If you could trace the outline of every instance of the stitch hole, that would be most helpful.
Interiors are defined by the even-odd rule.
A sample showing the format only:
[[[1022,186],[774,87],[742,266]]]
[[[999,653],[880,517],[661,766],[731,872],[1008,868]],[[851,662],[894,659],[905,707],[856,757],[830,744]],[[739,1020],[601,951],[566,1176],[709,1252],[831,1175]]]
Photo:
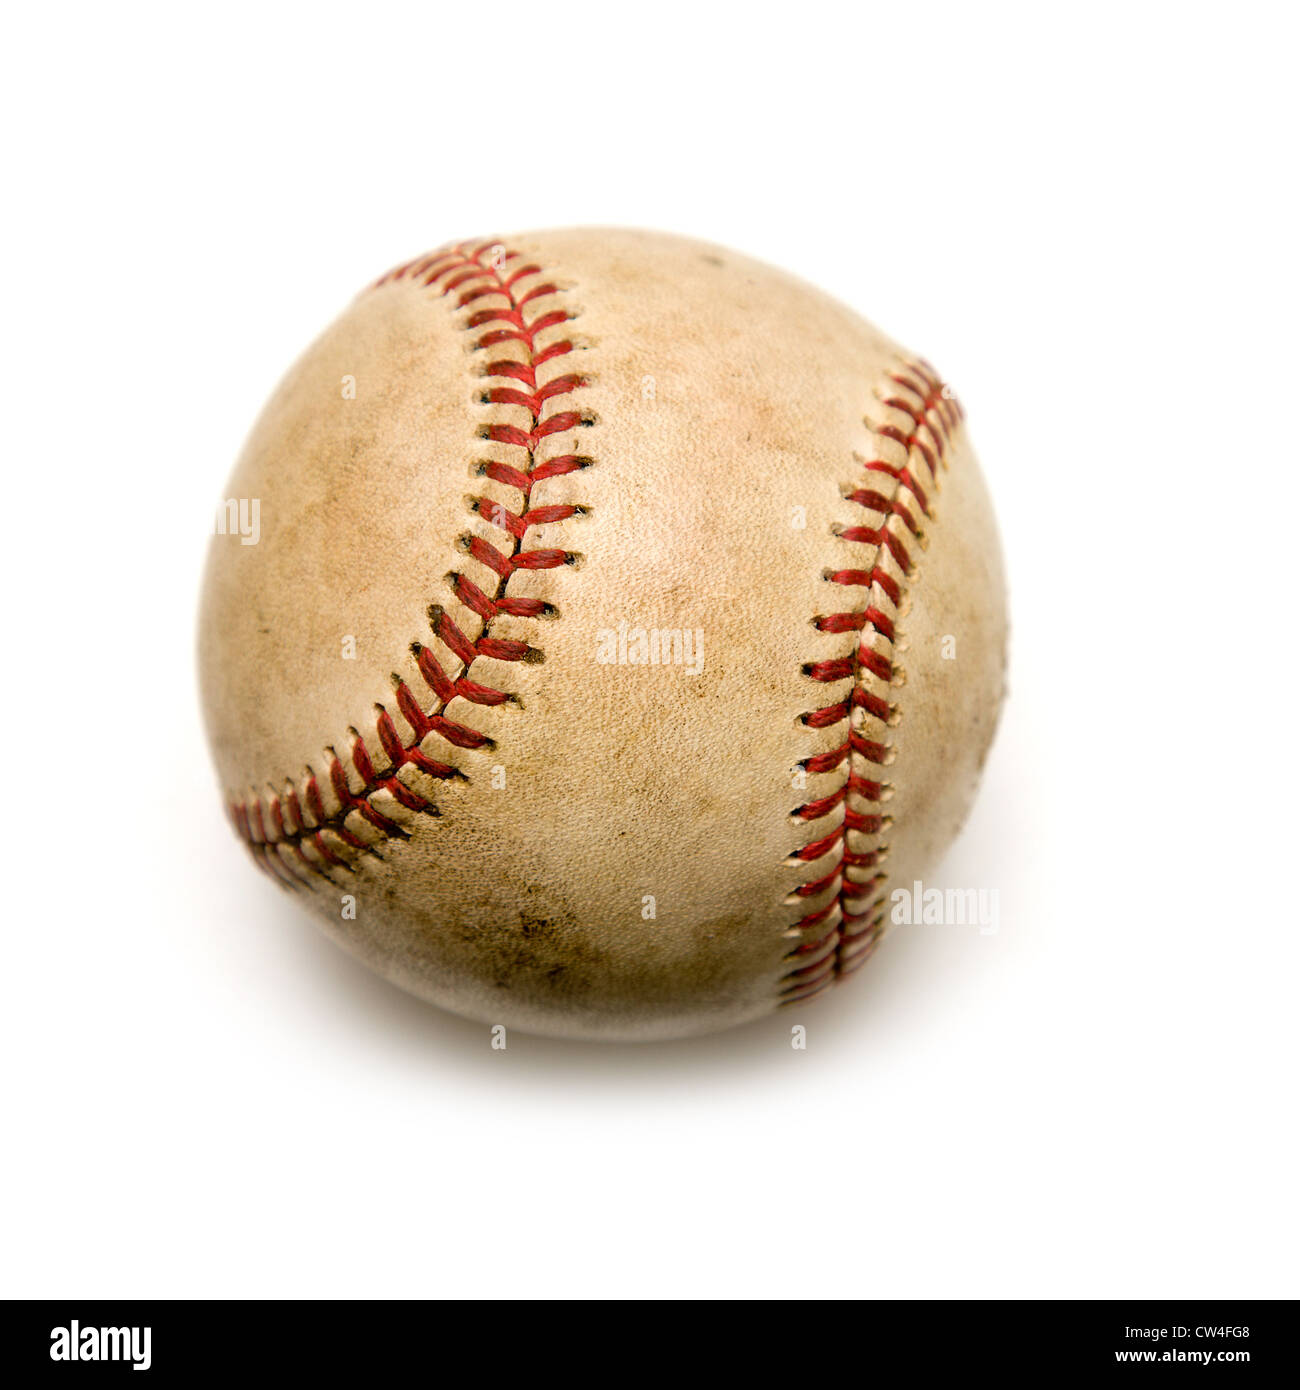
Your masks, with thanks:
[[[802,675],[814,678],[816,667],[825,663],[813,662],[805,662],[799,668]],[[852,672],[847,672],[843,675],[838,677],[834,680],[822,681],[822,684],[833,685],[839,680],[853,680]],[[806,719],[808,715],[802,715],[801,719]]]
[[[489,470],[493,468],[507,472],[516,473],[520,471],[498,459],[488,457],[475,460],[468,465],[467,476],[478,478],[489,476]],[[521,485],[517,485],[498,480],[502,482],[502,486],[512,487],[516,490],[522,490],[522,484],[527,482],[526,474],[521,481]]]
[[[809,865],[819,863],[837,857],[841,852],[838,844],[833,844],[821,855],[815,860],[808,860],[802,857],[798,852],[790,854],[782,862],[782,867],[791,869],[806,875],[809,871]],[[803,929],[793,928],[792,933],[796,935],[803,935]]]
[[[842,714],[833,720],[825,720],[822,710],[813,712],[805,712],[797,715],[794,721],[795,725],[803,727],[823,728],[832,726],[843,722],[847,718],[851,717],[847,714]],[[815,718],[819,723],[814,723]]]
[[[403,764],[403,770],[410,769],[416,776],[426,780],[435,789],[453,781],[469,785],[471,779],[459,768],[451,766],[448,772],[440,775],[435,779],[414,764],[409,762]],[[425,797],[429,802],[427,810],[419,813],[440,817],[444,814],[429,797]],[[493,752],[496,747],[495,741],[487,738],[480,747],[480,751]],[[427,736],[435,753],[442,751],[435,733]],[[419,749],[421,753],[426,753],[422,739]],[[421,796],[426,795],[416,786]]]
[[[508,520],[515,515],[504,502],[488,497],[464,494],[462,500],[466,511],[500,530],[508,530]]]
[[[837,886],[833,884],[828,884],[821,893],[812,898],[797,892],[791,892],[782,899],[782,907],[797,907],[811,903],[823,894],[839,892]],[[788,955],[785,959],[791,959]]]
[[[478,438],[490,440],[498,444],[502,444],[508,447],[524,448],[528,447],[520,440],[496,440],[493,431],[504,428],[500,421],[493,423],[481,423],[476,428],[476,434]],[[509,407],[513,409],[522,409],[519,407]]]

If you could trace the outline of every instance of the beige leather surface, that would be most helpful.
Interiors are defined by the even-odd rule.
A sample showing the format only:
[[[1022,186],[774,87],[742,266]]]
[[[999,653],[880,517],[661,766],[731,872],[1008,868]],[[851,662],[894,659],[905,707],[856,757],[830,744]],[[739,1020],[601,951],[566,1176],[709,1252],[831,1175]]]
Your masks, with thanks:
[[[801,282],[722,248],[651,233],[583,229],[477,240],[425,258],[366,291],[296,364],[261,416],[224,496],[260,500],[259,542],[214,536],[203,599],[199,646],[206,719],[223,792],[257,860],[314,909],[335,939],[395,983],[469,1017],[543,1033],[610,1039],[669,1038],[726,1027],[814,994],[864,960],[881,931],[890,873],[905,884],[929,871],[967,813],[1002,698],[1006,608],[992,512],[955,403],[937,377],[844,307]],[[621,627],[690,635],[689,661],[641,665],[602,661]]]

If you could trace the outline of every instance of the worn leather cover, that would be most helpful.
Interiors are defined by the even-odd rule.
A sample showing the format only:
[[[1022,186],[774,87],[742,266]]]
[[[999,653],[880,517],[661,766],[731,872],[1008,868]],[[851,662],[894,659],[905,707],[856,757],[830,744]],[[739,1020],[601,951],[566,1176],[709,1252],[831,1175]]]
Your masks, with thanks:
[[[1002,698],[1007,619],[994,516],[955,401],[937,374],[827,295],[726,249],[650,232],[585,229],[462,242],[400,268],[360,295],[293,367],[258,420],[225,496],[257,503],[258,536],[214,535],[202,603],[199,649],[207,728],[230,815],[258,863],[314,910],[333,938],[391,981],[465,1016],[542,1033],[601,1039],[663,1039],[726,1027],[813,996],[864,962],[888,925],[888,887],[925,877],[969,809]]]

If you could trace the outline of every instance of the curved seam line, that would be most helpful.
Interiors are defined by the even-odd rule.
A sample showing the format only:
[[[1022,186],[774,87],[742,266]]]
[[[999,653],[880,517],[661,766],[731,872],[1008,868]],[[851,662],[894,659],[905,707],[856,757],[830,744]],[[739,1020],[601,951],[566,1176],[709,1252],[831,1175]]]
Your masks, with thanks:
[[[869,475],[882,472],[895,480],[889,498],[866,487],[853,488],[847,499],[882,515],[880,526],[839,528],[840,537],[877,547],[871,569],[831,571],[827,580],[868,588],[867,608],[816,618],[822,631],[858,626],[861,634],[850,657],[810,664],[804,672],[817,680],[850,680],[847,699],[804,716],[804,723],[823,728],[848,720],[848,736],[837,748],[804,760],[800,765],[819,773],[847,763],[843,785],[830,795],[796,808],[795,815],[813,822],[843,807],[838,829],[805,845],[794,857],[806,863],[838,850],[835,868],[796,887],[791,897],[818,896],[834,884],[835,894],[824,907],[801,918],[786,934],[797,938],[815,929],[819,934],[793,948],[784,958],[789,968],[778,983],[781,1003],[808,1000],[868,959],[883,932],[887,874],[879,869],[890,848],[885,837],[893,822],[877,809],[893,793],[889,783],[859,775],[854,761],[883,770],[893,759],[892,741],[865,739],[854,725],[856,709],[876,718],[889,730],[902,711],[868,692],[868,674],[888,686],[895,680],[901,609],[915,582],[919,565],[894,523],[924,548],[924,533],[911,508],[932,521],[929,491],[940,491],[940,470],[949,466],[951,436],[964,415],[928,362],[903,358],[901,369],[887,373],[888,387],[905,389],[921,403],[914,408],[896,394],[874,393],[881,404],[910,418],[911,431],[865,421],[871,433],[903,448],[903,465],[890,465],[885,458],[860,459]],[[875,848],[855,853],[850,847],[851,833],[873,836]],[[900,585],[882,565],[887,550],[904,578]],[[852,809],[849,801],[856,796],[878,810],[867,815]],[[879,636],[889,645],[888,659],[869,645]],[[929,486],[922,487],[916,477],[916,467],[925,463]],[[894,609],[894,620],[883,610],[877,588]],[[851,878],[852,869],[873,871],[865,881]],[[871,900],[859,911],[849,910],[863,897]]]
[[[554,283],[544,282],[517,294],[516,285],[544,274],[536,264],[507,268],[522,255],[493,242],[457,244],[396,268],[376,282],[372,289],[403,281],[447,295],[459,290],[455,307],[460,311],[485,298],[505,297],[507,309],[487,305],[471,313],[464,330],[486,329],[473,345],[476,351],[502,344],[521,343],[527,359],[490,361],[483,374],[490,380],[519,382],[525,387],[496,385],[485,390],[482,404],[521,406],[530,412],[530,429],[493,423],[479,427],[479,437],[527,450],[527,464],[522,470],[496,457],[479,465],[479,474],[522,494],[519,514],[482,498],[475,499],[474,512],[512,537],[508,553],[471,534],[460,538],[469,556],[498,575],[494,593],[489,595],[461,573],[450,575],[457,599],[483,621],[477,639],[468,638],[439,604],[430,604],[429,619],[434,636],[456,659],[457,676],[448,676],[435,652],[417,641],[410,644],[420,675],[435,697],[426,711],[402,676],[392,675],[398,709],[413,737],[403,740],[386,706],[376,703],[376,739],[384,755],[379,773],[358,730],[350,728],[349,760],[361,787],[355,792],[333,746],[325,748],[328,784],[338,809],[328,811],[316,771],[306,766],[299,790],[287,779],[284,793],[231,798],[227,812],[258,863],[283,882],[297,886],[337,868],[352,870],[356,858],[379,855],[380,844],[410,836],[406,827],[373,804],[372,798],[383,792],[411,813],[439,814],[433,801],[397,774],[409,767],[435,780],[468,779],[457,767],[430,757],[422,746],[431,734],[458,748],[492,748],[491,738],[445,715],[454,698],[491,706],[513,699],[510,694],[468,679],[478,656],[508,661],[541,659],[539,649],[491,637],[492,622],[500,613],[522,618],[544,617],[550,606],[538,600],[516,599],[506,594],[510,579],[517,570],[553,568],[576,561],[574,553],[557,549],[523,550],[526,530],[583,513],[582,506],[529,508],[534,484],[587,467],[592,460],[573,451],[537,462],[541,441],[591,422],[575,410],[547,413],[547,403],[573,394],[588,383],[577,373],[557,377],[538,388],[536,369],[575,350],[568,338],[538,350],[536,335],[577,318],[566,309],[555,309],[528,321],[524,309],[531,301],[560,294]],[[363,837],[354,815],[379,835],[375,841]]]

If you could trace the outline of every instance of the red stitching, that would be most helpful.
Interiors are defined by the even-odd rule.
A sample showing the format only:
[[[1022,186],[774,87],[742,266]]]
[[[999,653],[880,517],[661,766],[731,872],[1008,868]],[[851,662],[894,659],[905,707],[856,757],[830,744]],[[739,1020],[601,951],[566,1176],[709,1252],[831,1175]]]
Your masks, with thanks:
[[[524,311],[535,300],[558,293],[551,281],[521,288],[542,270],[496,242],[458,244],[401,266],[385,275],[374,288],[403,281],[453,297],[457,311],[476,306],[464,322],[478,352],[503,344],[521,345],[525,360],[508,357],[488,361],[483,374],[490,380],[481,397],[483,404],[519,406],[530,414],[528,429],[488,422],[477,433],[491,444],[524,451],[528,461],[489,456],[479,467],[480,475],[521,494],[515,511],[487,498],[472,499],[472,511],[504,533],[501,545],[469,533],[459,540],[460,549],[498,576],[490,593],[458,571],[449,576],[457,599],[483,623],[478,637],[468,636],[437,603],[429,607],[433,640],[451,656],[459,672],[450,676],[432,646],[411,642],[418,672],[434,698],[427,710],[402,676],[392,675],[397,709],[412,733],[405,741],[384,704],[375,705],[375,738],[387,764],[379,771],[359,731],[351,727],[346,760],[327,747],[325,775],[338,809],[327,808],[316,771],[307,766],[298,787],[287,781],[282,792],[255,793],[229,802],[231,820],[259,863],[276,877],[293,885],[336,868],[352,869],[354,859],[410,832],[374,803],[381,792],[412,813],[438,814],[432,800],[398,775],[407,768],[437,781],[464,776],[454,765],[428,755],[423,746],[431,736],[456,748],[479,749],[493,746],[488,736],[446,715],[455,698],[486,707],[509,702],[511,694],[470,678],[478,657],[507,662],[541,660],[540,651],[526,643],[493,637],[490,627],[498,615],[535,619],[552,612],[547,603],[506,593],[515,571],[555,568],[576,561],[573,552],[551,548],[524,549],[528,530],[583,514],[582,506],[530,506],[535,484],[585,468],[591,460],[574,452],[539,462],[535,453],[544,439],[590,423],[569,399],[587,383],[576,371],[538,385],[537,369],[576,350],[569,338],[539,348],[536,336],[574,318],[567,310],[553,309],[530,319]],[[347,822],[355,815],[380,834],[378,842],[361,837]]]
[[[894,679],[895,622],[871,597],[876,588],[896,610],[902,599],[902,588],[884,561],[888,554],[906,580],[914,575],[913,543],[921,540],[920,518],[930,519],[929,489],[916,476],[921,462],[937,488],[939,467],[948,467],[952,432],[963,417],[960,408],[929,365],[917,360],[890,374],[882,405],[908,419],[909,426],[867,424],[876,436],[900,445],[905,461],[901,467],[879,457],[860,460],[871,480],[847,493],[846,499],[881,517],[880,524],[837,528],[840,539],[877,548],[873,568],[830,571],[824,577],[833,584],[868,590],[864,608],[816,616],[814,624],[820,632],[859,634],[851,654],[810,663],[803,670],[810,679],[824,683],[852,681],[848,697],[805,714],[802,721],[814,730],[847,723],[846,740],[833,750],[806,758],[801,766],[814,775],[845,769],[843,783],[835,792],[796,808],[794,815],[811,824],[838,815],[838,825],[796,851],[795,861],[812,864],[839,850],[834,868],[795,887],[792,899],[814,898],[834,887],[830,902],[800,918],[787,934],[805,938],[787,954],[780,994],[783,1003],[807,1000],[864,964],[881,936],[885,918],[887,874],[878,870],[889,849],[883,840],[891,822],[880,809],[890,790],[883,776],[891,745],[856,728],[854,710],[889,727],[896,714],[888,701],[865,686],[867,677],[887,684]],[[850,831],[876,838],[875,848],[851,850]],[[877,639],[888,644],[889,654],[874,649]]]

